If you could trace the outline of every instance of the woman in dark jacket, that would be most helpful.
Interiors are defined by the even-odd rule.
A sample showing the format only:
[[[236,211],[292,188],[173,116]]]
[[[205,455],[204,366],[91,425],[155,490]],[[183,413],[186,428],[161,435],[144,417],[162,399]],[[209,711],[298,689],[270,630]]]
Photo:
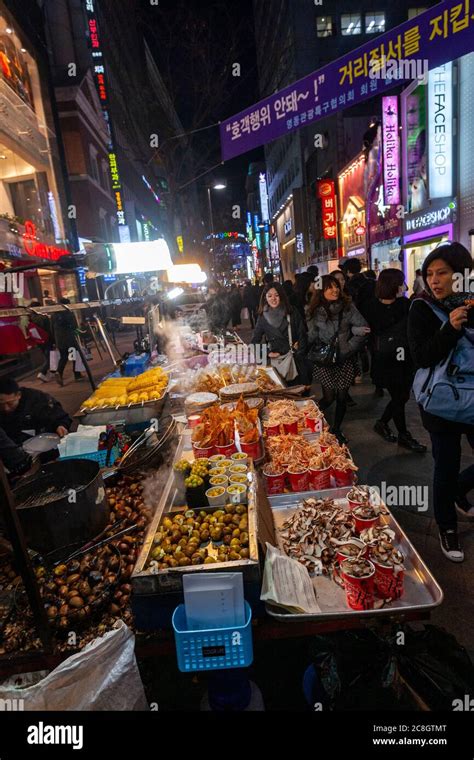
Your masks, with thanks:
[[[236,284],[232,284],[229,296],[230,300],[231,311],[232,325],[234,328],[241,325],[241,312],[243,307],[241,294]]]
[[[305,358],[307,347],[307,335],[305,326],[297,310],[292,308],[289,303],[283,287],[279,283],[273,282],[263,294],[260,303],[259,314],[251,343],[259,344],[265,336],[269,346],[269,358],[274,359],[287,354],[292,348],[299,376],[293,380],[294,384],[299,381],[304,383],[308,381]],[[289,330],[289,324],[291,328],[292,345],[290,347]]]
[[[231,308],[229,296],[219,282],[212,282],[209,286],[209,298],[204,307],[207,314],[209,330],[213,333],[219,335],[225,333],[227,325],[231,317]]]
[[[427,447],[415,440],[409,432],[406,425],[405,406],[409,399],[415,371],[408,345],[407,326],[410,303],[403,295],[406,289],[403,271],[393,268],[382,270],[376,285],[375,298],[366,305],[365,315],[371,329],[372,359],[371,375],[374,386],[388,389],[390,400],[381,418],[375,423],[374,430],[388,442],[397,442],[397,438],[388,425],[392,418],[398,431],[398,445],[402,447],[418,453],[426,453]]]
[[[342,443],[347,442],[340,428],[346,412],[348,391],[354,380],[358,368],[357,354],[364,344],[366,336],[370,331],[365,320],[347,295],[343,293],[337,279],[330,275],[326,275],[321,278],[322,289],[314,292],[307,314],[308,338],[310,346],[316,349],[330,344],[332,339],[337,335],[339,346],[337,363],[329,367],[314,366],[313,378],[322,385],[323,398],[319,405],[322,410],[327,410],[335,400],[336,402],[335,416],[332,431]]]
[[[59,352],[60,358],[55,376],[59,385],[63,386],[63,373],[70,356],[71,349],[76,350],[78,346],[76,336],[78,326],[74,315],[69,311],[64,311],[53,314],[52,319],[52,327],[56,348]],[[82,376],[80,372],[76,371],[76,363],[73,359],[73,367],[75,380],[80,380]],[[59,303],[65,305],[70,304],[70,300],[66,298],[61,298]]]
[[[411,352],[417,368],[433,368],[446,360],[459,341],[466,334],[466,328],[474,328],[474,308],[468,307],[473,293],[459,291],[454,286],[456,272],[464,277],[472,271],[473,261],[467,249],[458,242],[439,246],[424,261],[422,271],[427,296],[413,300],[408,319],[408,335]],[[428,413],[420,406],[423,425],[431,436],[434,465],[433,501],[435,517],[439,530],[440,543],[443,554],[453,562],[463,562],[464,555],[459,542],[456,511],[469,517],[474,517],[474,509],[467,500],[467,494],[474,486],[474,464],[460,474],[462,434],[467,435],[470,444],[474,449],[474,425],[458,422]],[[431,308],[431,302],[449,318],[444,322]]]

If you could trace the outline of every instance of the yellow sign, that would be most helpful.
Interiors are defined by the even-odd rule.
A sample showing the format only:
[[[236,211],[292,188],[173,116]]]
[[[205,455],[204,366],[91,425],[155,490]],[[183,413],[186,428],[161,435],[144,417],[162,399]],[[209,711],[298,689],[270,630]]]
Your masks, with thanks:
[[[177,244],[179,252],[182,254],[184,251],[184,246],[183,237],[181,236],[177,236],[176,241],[177,239]]]

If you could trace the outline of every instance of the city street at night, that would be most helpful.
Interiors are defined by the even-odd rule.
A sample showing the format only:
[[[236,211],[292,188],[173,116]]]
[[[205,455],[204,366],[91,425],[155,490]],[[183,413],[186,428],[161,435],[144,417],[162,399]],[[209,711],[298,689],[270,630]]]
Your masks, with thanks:
[[[0,760],[21,752],[42,755],[42,745],[61,745],[93,757],[104,749],[123,757],[139,733],[152,744],[183,713],[193,726],[214,713],[298,713],[316,737],[332,742],[342,724],[364,754],[384,756],[408,746],[424,757],[472,758],[472,736],[465,729],[474,705],[474,147],[474,0],[428,0],[423,4],[340,0],[0,0],[0,711],[15,729],[0,732]]]

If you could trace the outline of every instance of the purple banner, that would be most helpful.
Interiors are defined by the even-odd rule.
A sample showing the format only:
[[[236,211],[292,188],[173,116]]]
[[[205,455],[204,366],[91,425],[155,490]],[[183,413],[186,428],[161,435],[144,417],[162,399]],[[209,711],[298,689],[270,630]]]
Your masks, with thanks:
[[[221,123],[220,131],[223,162],[228,160],[367,99],[385,92],[393,87],[416,78],[424,67],[432,69],[474,51],[474,0],[445,0],[436,6],[368,42],[355,50]]]

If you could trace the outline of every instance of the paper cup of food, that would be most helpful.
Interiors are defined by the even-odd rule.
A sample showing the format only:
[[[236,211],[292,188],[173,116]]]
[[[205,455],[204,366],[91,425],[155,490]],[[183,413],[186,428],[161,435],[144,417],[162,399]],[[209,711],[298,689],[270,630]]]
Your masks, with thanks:
[[[200,447],[193,443],[193,450],[195,459],[204,458],[210,458],[215,452],[215,447],[213,446],[204,447]]]
[[[190,428],[194,428],[198,426],[199,425],[201,420],[201,416],[196,414],[188,416],[188,425]]]
[[[229,485],[237,483],[237,484],[244,485],[248,488],[248,477],[249,476],[241,474],[243,475],[230,475],[229,480]]]
[[[241,452],[236,452],[230,456],[233,463],[233,465],[239,464],[243,465],[248,466],[248,460],[249,458],[247,454],[243,451]]]
[[[375,587],[377,595],[381,598],[387,600],[394,600],[398,599],[402,596],[404,589],[404,557],[402,553],[389,544],[385,546],[381,542],[375,546],[370,547],[370,559],[375,568]]]
[[[305,424],[306,428],[307,428],[313,432],[322,432],[322,420],[320,417],[313,414],[309,414],[305,416]]]
[[[267,465],[263,470],[264,479],[265,481],[266,491],[268,495],[274,495],[284,493],[286,481],[286,474],[284,470],[276,468],[272,465]]]
[[[341,488],[345,487],[352,486],[354,482],[354,471],[350,469],[344,470],[340,470],[335,468],[331,468],[331,476],[334,488]],[[322,451],[324,449],[321,447]]]
[[[233,484],[228,487],[226,491],[227,495],[227,501],[232,504],[247,504],[247,486],[240,484]]]
[[[363,558],[367,558],[368,548],[361,540],[354,538],[348,540],[346,543],[338,545],[336,549],[336,560],[341,563],[347,559],[359,557]]]
[[[217,476],[211,476],[209,480],[209,482],[210,486],[215,487],[222,487],[227,488],[229,481],[228,477],[225,475],[219,475]]]
[[[360,534],[367,529],[379,524],[379,513],[376,512],[373,506],[366,504],[368,505],[357,506],[352,512],[355,522],[355,529],[358,534]]]
[[[296,435],[298,434],[298,422],[296,419],[295,421],[289,422],[285,422],[283,423],[284,433],[287,435],[293,434]]]
[[[309,488],[309,472],[307,469],[299,468],[293,468],[288,470],[288,475],[290,483],[291,489],[294,492],[298,492],[307,491]]]
[[[210,506],[225,506],[226,502],[226,488],[223,486],[213,486],[205,492],[208,501]]]
[[[280,434],[280,425],[278,424],[269,424],[268,422],[264,422],[264,430],[266,434],[268,437],[273,436],[279,436]]]
[[[324,468],[322,469],[309,467],[309,482],[311,490],[326,490],[331,488],[331,468]]]
[[[215,467],[211,467],[209,474],[210,477],[227,476],[227,469],[224,467],[218,466],[216,465]]]
[[[369,560],[362,558],[358,559],[350,558],[342,561],[340,565],[340,575],[344,583],[344,587],[346,592],[346,599],[350,608],[356,610],[369,610],[374,608],[374,587],[375,569],[373,564]]]
[[[212,466],[217,465],[221,462],[227,458],[222,454],[215,454],[209,458],[209,460]]]
[[[350,509],[353,510],[360,506],[364,506],[371,503],[371,494],[369,486],[353,486],[353,488],[348,492],[347,497],[348,504]]]
[[[230,457],[234,453],[236,452],[236,448],[235,441],[232,441],[227,444],[219,446],[216,446],[216,453],[222,455],[226,458]]]
[[[246,475],[248,471],[248,466],[245,464],[238,464],[232,463],[230,467],[229,468],[229,475],[240,475],[244,474]]]
[[[251,443],[247,443],[241,442],[241,446],[242,452],[246,455],[248,459],[257,460],[261,457],[261,452],[260,441],[258,440]]]

